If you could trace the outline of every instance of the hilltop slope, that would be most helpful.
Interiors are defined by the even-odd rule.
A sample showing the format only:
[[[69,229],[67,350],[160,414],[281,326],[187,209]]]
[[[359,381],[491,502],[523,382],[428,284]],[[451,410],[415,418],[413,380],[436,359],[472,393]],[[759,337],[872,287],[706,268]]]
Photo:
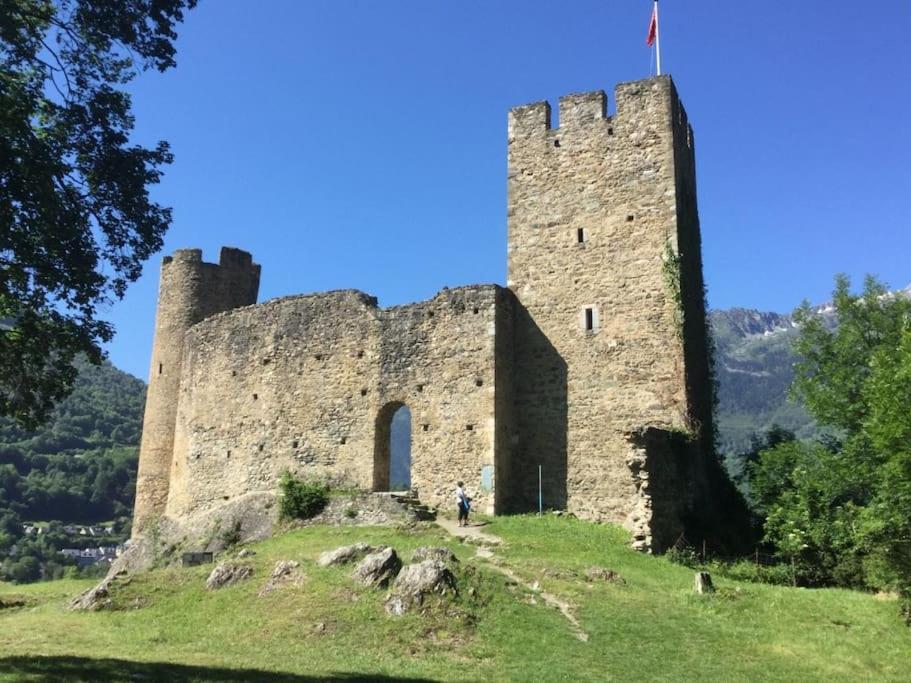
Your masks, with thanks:
[[[895,601],[843,590],[803,590],[739,582],[714,576],[720,592],[707,597],[692,594],[693,571],[629,549],[624,532],[567,518],[523,516],[497,519],[487,528],[508,542],[487,561],[434,527],[412,529],[313,527],[297,530],[254,546],[252,580],[214,592],[203,589],[210,567],[160,569],[134,578],[113,596],[117,611],[64,612],[65,600],[89,584],[65,581],[17,587],[0,585],[0,600],[11,601],[16,594],[28,607],[0,610],[0,681],[69,673],[69,680],[190,680],[275,681],[416,679],[463,682],[477,680],[604,681],[616,680],[839,681],[906,679],[911,631],[900,622]],[[392,617],[383,613],[383,591],[356,586],[348,568],[320,568],[314,561],[321,551],[356,541],[391,544],[407,559],[416,546],[445,543],[459,555],[460,597],[454,602],[426,604],[426,613]],[[523,581],[568,601],[589,641],[581,642],[560,612],[545,605],[538,593],[513,584],[491,568],[489,562],[504,564]],[[264,597],[257,596],[277,560],[299,560],[306,578],[300,587],[285,587]],[[616,571],[623,582],[585,578],[592,566]]]

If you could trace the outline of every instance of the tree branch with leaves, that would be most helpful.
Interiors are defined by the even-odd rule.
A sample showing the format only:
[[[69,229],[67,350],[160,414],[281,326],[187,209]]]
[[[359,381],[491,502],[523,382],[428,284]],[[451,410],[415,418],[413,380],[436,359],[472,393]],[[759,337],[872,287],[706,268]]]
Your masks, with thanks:
[[[0,415],[12,416],[30,427],[46,419],[53,405],[70,391],[76,372],[72,363],[78,354],[100,363],[101,344],[113,338],[113,326],[98,317],[99,310],[123,296],[128,285],[140,276],[143,263],[160,248],[171,221],[171,210],[153,201],[149,193],[173,158],[166,141],[149,148],[130,142],[134,121],[126,85],[141,72],[150,69],[164,71],[175,66],[176,27],[197,0],[0,0]]]

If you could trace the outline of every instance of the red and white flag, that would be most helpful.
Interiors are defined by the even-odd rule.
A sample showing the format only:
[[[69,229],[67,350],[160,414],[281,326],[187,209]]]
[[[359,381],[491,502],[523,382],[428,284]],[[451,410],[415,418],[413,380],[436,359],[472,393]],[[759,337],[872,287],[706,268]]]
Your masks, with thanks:
[[[655,43],[658,31],[658,16],[657,1],[654,6],[650,21],[646,40],[646,44],[650,47],[654,45]]]

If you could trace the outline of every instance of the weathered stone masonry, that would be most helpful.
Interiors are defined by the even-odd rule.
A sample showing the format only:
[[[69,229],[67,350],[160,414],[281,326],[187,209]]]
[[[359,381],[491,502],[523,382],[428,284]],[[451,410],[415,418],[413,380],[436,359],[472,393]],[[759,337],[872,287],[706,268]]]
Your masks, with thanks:
[[[537,507],[539,465],[543,476],[543,504],[588,518],[625,524],[640,547],[661,548],[672,542],[707,492],[703,474],[711,448],[711,406],[692,133],[669,76],[618,85],[615,114],[608,116],[604,92],[571,95],[560,99],[559,127],[552,126],[547,102],[512,109],[508,135],[508,289],[491,284],[444,290],[430,301],[382,310],[369,295],[349,290],[255,303],[260,269],[245,252],[223,250],[220,265],[202,263],[198,250],[179,251],[163,265],[134,523],[137,535],[159,515],[180,518],[258,491],[273,491],[283,469],[324,477],[342,485],[382,491],[389,487],[388,432],[392,413],[404,403],[412,412],[412,484],[426,503],[451,506],[453,482],[462,478],[476,494],[477,508],[493,512],[525,511]]]

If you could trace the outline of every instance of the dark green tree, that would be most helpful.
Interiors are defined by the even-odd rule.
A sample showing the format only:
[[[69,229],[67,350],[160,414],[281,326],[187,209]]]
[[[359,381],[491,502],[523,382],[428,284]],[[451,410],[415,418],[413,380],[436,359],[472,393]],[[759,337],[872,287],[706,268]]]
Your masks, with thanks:
[[[75,377],[74,358],[81,353],[97,364],[103,356],[99,345],[114,334],[111,325],[98,317],[99,308],[124,295],[126,287],[140,275],[143,262],[159,249],[171,219],[171,210],[152,201],[148,193],[172,158],[165,141],[149,149],[129,141],[134,122],[126,84],[140,72],[152,68],[162,71],[175,66],[176,26],[197,0],[0,0],[0,415],[9,415],[31,427],[44,420],[55,402],[70,392]]]
[[[862,295],[852,295],[847,277],[837,277],[833,300],[838,325],[834,329],[806,304],[794,314],[801,330],[794,347],[799,357],[792,391],[819,423],[836,434],[825,443],[811,444],[790,441],[761,452],[759,461],[751,467],[750,488],[758,507],[765,515],[765,533],[804,581],[895,589],[911,596],[911,410],[911,299],[891,293],[873,278],[867,278]]]

